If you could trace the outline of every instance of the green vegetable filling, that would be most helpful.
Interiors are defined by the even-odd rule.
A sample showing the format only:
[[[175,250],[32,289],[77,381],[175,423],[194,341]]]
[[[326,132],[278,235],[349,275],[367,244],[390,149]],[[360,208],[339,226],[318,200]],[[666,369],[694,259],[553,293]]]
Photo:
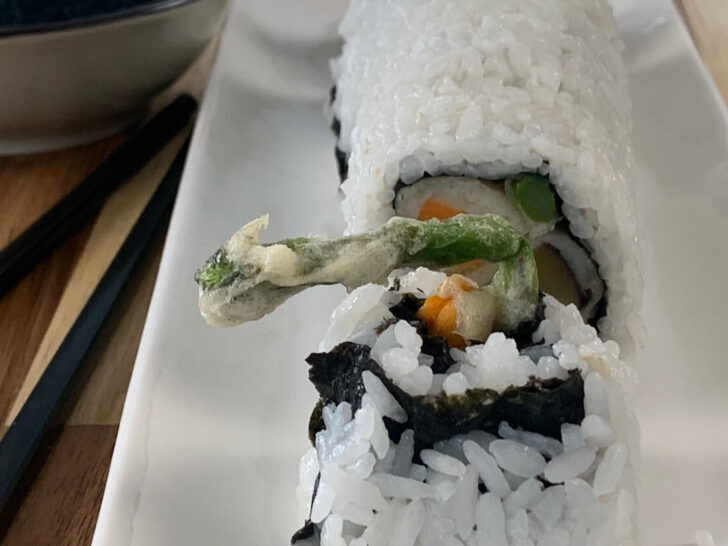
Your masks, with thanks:
[[[539,175],[531,174],[523,174],[511,180],[514,199],[524,213],[532,220],[538,222],[548,222],[556,218],[557,214],[557,210],[555,193],[553,187],[547,178]]]
[[[270,312],[290,297],[311,286],[340,283],[350,288],[373,282],[382,282],[392,270],[404,266],[441,268],[475,259],[483,259],[500,265],[489,287],[497,302],[495,322],[498,329],[510,330],[533,317],[538,304],[538,278],[533,254],[526,240],[501,217],[494,215],[470,215],[462,214],[446,220],[425,222],[396,216],[378,230],[339,239],[297,238],[282,240],[273,254],[268,252],[275,245],[261,245],[257,239],[257,232],[263,224],[258,220],[250,223],[234,235],[235,242],[222,247],[197,271],[196,280],[200,286],[200,309],[211,324],[229,325],[257,319]]]

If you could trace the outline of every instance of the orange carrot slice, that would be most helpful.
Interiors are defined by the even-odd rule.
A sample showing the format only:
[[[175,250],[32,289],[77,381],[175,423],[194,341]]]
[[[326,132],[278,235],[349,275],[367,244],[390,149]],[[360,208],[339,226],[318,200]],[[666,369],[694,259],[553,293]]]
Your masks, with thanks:
[[[427,324],[428,322],[434,323],[443,307],[447,304],[449,300],[438,296],[436,294],[427,298],[424,303],[417,312],[417,317]]]
[[[462,210],[440,201],[430,196],[423,204],[421,208],[417,219],[423,221],[434,219],[438,219],[442,220],[447,219],[461,213],[466,212]]]
[[[455,333],[458,325],[457,309],[454,302],[455,296],[460,292],[470,292],[478,287],[473,282],[460,275],[452,275],[441,284],[436,293],[427,298],[415,315],[424,323],[430,335],[443,337],[451,347],[464,348],[466,343],[463,337]]]

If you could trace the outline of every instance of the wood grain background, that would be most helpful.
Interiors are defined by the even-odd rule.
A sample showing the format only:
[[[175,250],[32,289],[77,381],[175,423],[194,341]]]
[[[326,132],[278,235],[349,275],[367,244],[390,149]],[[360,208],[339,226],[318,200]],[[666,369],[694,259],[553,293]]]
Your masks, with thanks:
[[[166,228],[157,234],[131,277],[83,363],[81,371],[8,509],[0,517],[0,544],[20,546],[90,545],[100,504],[126,392],[150,300],[163,245]],[[0,300],[0,434],[9,425],[98,282],[189,133],[187,129],[175,137],[159,154],[109,198],[97,215],[56,250]],[[5,245],[69,191],[126,140],[126,132],[93,144],[62,151],[25,156],[0,158],[0,247]],[[219,43],[216,39],[177,84],[154,101],[152,112],[166,104],[183,90],[200,98]]]
[[[83,368],[52,429],[35,458],[9,510],[0,517],[0,544],[7,546],[85,546],[91,542],[122,409],[163,246],[164,233],[158,234],[134,273],[84,363]],[[141,172],[115,193],[95,218],[62,245],[0,301],[0,424],[9,424],[88,297],[181,145],[184,135],[180,135]],[[127,135],[123,133],[93,144],[59,152],[0,159],[0,247],[5,245],[88,174],[123,142]],[[728,0],[680,0],[677,4],[689,25],[691,34],[726,100],[728,100]],[[200,96],[217,48],[215,41],[176,86],[154,102],[162,106],[182,89]]]

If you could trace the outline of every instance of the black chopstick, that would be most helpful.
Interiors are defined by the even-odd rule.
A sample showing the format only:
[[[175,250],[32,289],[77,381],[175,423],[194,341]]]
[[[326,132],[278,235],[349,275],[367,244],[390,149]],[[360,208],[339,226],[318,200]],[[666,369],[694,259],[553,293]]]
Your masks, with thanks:
[[[0,513],[4,509],[8,500],[40,442],[52,415],[80,364],[134,267],[155,232],[172,208],[183,169],[189,142],[188,140],[177,155],[168,171],[114,258],[97,286],[15,419],[0,442]]]
[[[0,297],[4,294],[60,242],[77,229],[101,206],[107,196],[151,159],[178,131],[187,125],[196,107],[196,102],[193,97],[183,94],[157,114],[82,182],[0,252]]]

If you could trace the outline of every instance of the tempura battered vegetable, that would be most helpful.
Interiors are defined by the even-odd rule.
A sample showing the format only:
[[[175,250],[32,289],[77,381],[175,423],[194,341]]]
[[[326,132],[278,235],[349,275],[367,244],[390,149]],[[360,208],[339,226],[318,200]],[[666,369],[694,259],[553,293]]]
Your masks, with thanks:
[[[459,215],[444,221],[432,220],[427,222],[404,218],[393,218],[379,229],[363,234],[336,239],[314,238],[286,239],[275,244],[263,245],[258,242],[258,232],[267,225],[268,217],[264,216],[244,226],[204,264],[195,277],[200,287],[199,303],[202,314],[211,325],[228,326],[258,319],[272,311],[290,297],[313,285],[340,283],[351,289],[366,283],[383,281],[390,272],[396,268],[421,266],[443,268],[478,258],[498,264],[498,270],[488,288],[496,302],[495,327],[504,330],[516,328],[521,322],[532,318],[538,303],[538,279],[532,252],[526,240],[501,217],[493,215]]]

